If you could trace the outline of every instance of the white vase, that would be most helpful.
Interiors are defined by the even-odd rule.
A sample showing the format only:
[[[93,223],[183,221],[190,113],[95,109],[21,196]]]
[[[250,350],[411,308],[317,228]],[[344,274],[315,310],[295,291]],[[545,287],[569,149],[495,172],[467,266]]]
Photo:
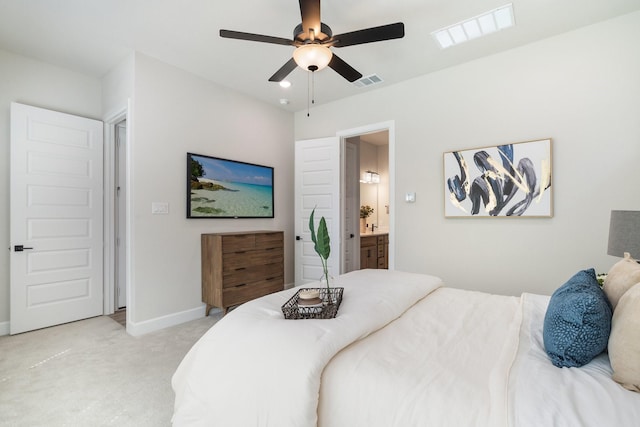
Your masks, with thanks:
[[[360,218],[360,233],[362,234],[366,233],[366,218]]]

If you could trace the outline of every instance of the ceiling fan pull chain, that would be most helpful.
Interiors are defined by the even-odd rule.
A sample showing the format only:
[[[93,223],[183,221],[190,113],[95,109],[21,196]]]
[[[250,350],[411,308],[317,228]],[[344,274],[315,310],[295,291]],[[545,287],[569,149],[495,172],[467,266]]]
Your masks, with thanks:
[[[318,66],[314,65],[310,65],[309,64],[308,69],[310,72],[311,76],[308,76],[308,112],[307,116],[309,117],[309,107],[310,109],[309,103],[309,99],[311,99],[310,103],[313,104],[315,103],[315,91],[314,93],[315,85],[315,76],[314,72],[318,70]]]
[[[311,76],[308,75],[307,84],[308,82],[307,99],[307,108],[308,112],[307,113],[307,117],[310,117],[310,97],[311,99],[310,92],[311,91],[310,82]]]
[[[312,71],[312,75],[311,77],[312,81],[311,92],[311,103],[312,105],[315,104],[315,73],[316,72]]]

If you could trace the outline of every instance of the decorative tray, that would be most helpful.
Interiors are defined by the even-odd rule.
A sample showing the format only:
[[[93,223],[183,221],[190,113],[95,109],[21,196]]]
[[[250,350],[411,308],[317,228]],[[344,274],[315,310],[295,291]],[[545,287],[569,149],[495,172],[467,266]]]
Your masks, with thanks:
[[[282,307],[282,311],[284,315],[285,319],[328,319],[335,318],[341,302],[344,288],[340,287],[327,289],[326,288],[300,288]],[[307,305],[303,304],[305,302],[299,298],[300,293],[306,291],[319,291],[319,297],[317,301],[311,300],[307,301]]]

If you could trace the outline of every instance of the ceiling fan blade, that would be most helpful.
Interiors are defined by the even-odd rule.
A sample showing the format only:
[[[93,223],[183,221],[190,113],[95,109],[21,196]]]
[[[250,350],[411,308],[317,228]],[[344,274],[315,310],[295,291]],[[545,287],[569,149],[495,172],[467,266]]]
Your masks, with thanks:
[[[309,29],[313,29],[316,35],[321,34],[320,0],[299,0],[302,22],[302,27],[303,31],[306,36],[305,39],[310,37]]]
[[[334,70],[339,74],[350,82],[354,82],[362,77],[362,74],[357,71],[334,53],[331,60],[328,65],[328,66]]]
[[[391,24],[355,31],[334,36],[328,44],[329,44],[335,47],[343,47],[394,39],[401,38],[405,35],[403,22]]]
[[[279,82],[283,80],[288,75],[297,67],[296,61],[292,58],[284,64],[274,75],[269,78],[269,81],[274,82]]]
[[[261,42],[273,44],[286,45],[295,45],[293,40],[277,37],[255,34],[235,31],[220,29],[220,36],[224,38],[228,38],[242,40]]]

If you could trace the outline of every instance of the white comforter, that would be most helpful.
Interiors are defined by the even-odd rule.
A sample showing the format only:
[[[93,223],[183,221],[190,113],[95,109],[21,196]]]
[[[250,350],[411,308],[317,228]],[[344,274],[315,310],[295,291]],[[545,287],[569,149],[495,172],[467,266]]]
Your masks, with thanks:
[[[326,368],[322,378],[319,413],[321,426],[382,426],[386,427],[431,426],[506,426],[508,410],[507,389],[509,370],[517,349],[517,340],[520,321],[519,298],[499,296],[448,288],[440,288],[420,301],[400,318],[366,339],[354,343],[338,354]]]
[[[174,375],[172,382],[176,396],[173,423],[177,426],[369,427],[450,426],[532,427],[543,426],[640,426],[640,394],[627,391],[610,379],[611,369],[605,353],[583,368],[556,368],[548,360],[542,344],[542,323],[549,297],[524,294],[521,298],[444,288],[436,277],[380,270],[361,270],[340,277],[336,286],[345,286],[344,298],[337,317],[331,320],[284,320],[280,307],[296,292],[295,288],[247,303],[233,311],[215,325],[189,352]]]
[[[270,295],[243,305],[226,316],[196,343],[180,365],[171,382],[176,394],[173,422],[175,426],[254,426],[293,427],[316,426],[317,420],[318,396],[322,372],[333,356],[346,346],[367,336],[396,319],[417,302],[441,285],[440,279],[431,276],[394,272],[383,273],[388,279],[373,270],[362,270],[339,277],[334,286],[344,286],[343,302],[336,318],[329,320],[285,320],[280,309],[296,289]]]

